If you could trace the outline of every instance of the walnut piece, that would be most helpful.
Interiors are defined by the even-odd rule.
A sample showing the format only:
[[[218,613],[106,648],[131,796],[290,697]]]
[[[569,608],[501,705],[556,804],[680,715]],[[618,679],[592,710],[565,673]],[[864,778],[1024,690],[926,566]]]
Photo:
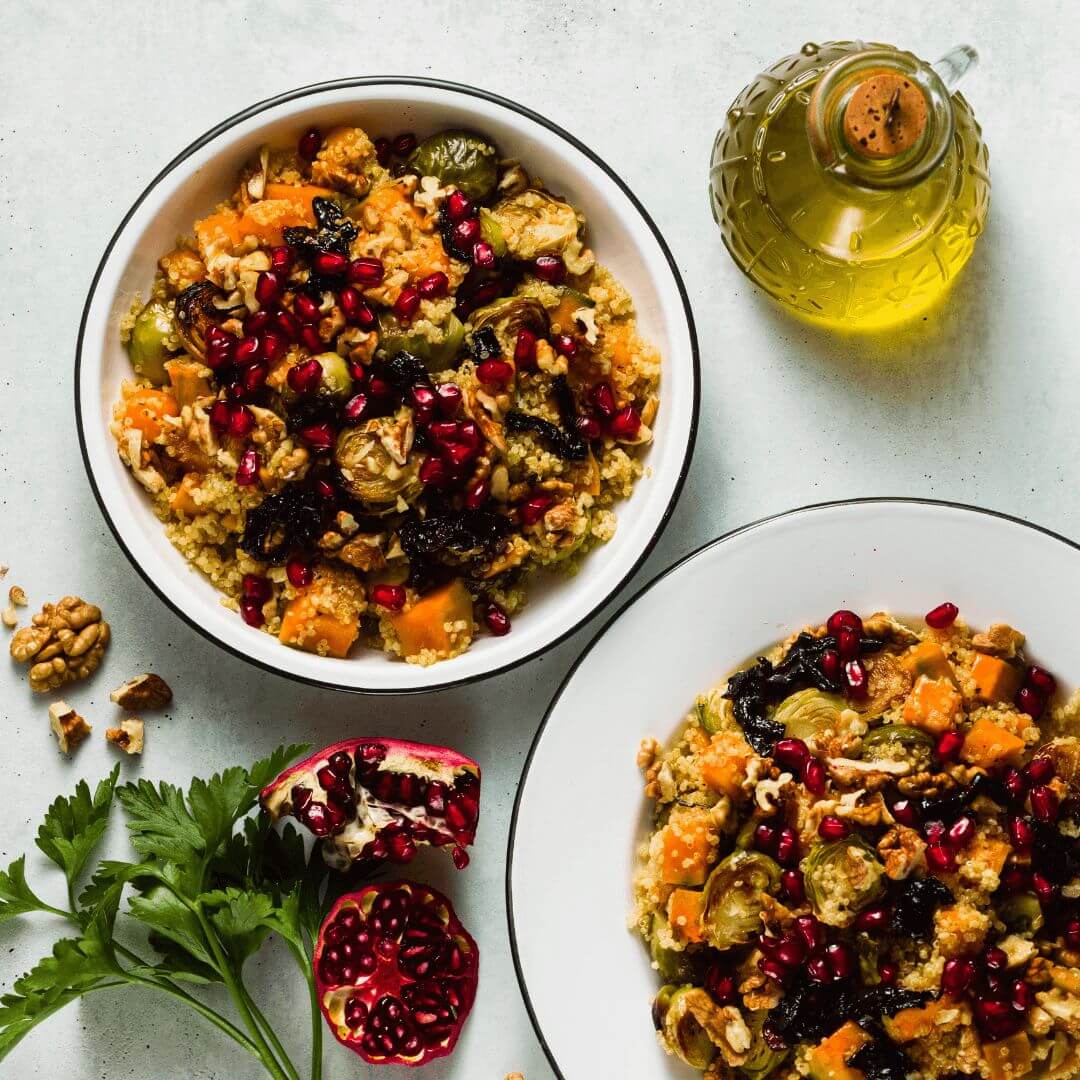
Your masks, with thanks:
[[[20,586],[16,585],[12,585],[9,590],[8,598],[10,604],[19,607],[27,605],[27,596],[25,590]]]
[[[877,846],[877,850],[882,859],[886,875],[893,880],[903,880],[919,867],[925,865],[924,853],[927,845],[917,831],[902,825],[896,825],[883,836]]]
[[[122,718],[119,728],[106,728],[106,739],[129,755],[137,755],[142,753],[144,745],[144,723],[142,719],[135,716]]]
[[[0,614],[0,618],[6,627],[13,628],[18,624],[18,615],[14,605],[8,604]]]
[[[37,692],[48,692],[90,675],[99,665],[110,638],[110,629],[99,608],[74,596],[68,596],[53,604],[47,603],[32,619],[32,624],[16,632],[10,642],[10,654],[18,662],[30,664],[29,678],[31,689]]]
[[[172,699],[172,690],[161,677],[151,673],[144,673],[129,680],[110,693],[110,701],[129,711],[143,711],[164,708]]]
[[[994,623],[985,632],[974,635],[971,642],[972,646],[978,651],[1006,659],[1013,659],[1026,640],[1024,634],[1003,623]]]
[[[56,735],[61,752],[68,754],[87,738],[92,730],[90,725],[65,702],[57,701],[49,706],[50,726]]]

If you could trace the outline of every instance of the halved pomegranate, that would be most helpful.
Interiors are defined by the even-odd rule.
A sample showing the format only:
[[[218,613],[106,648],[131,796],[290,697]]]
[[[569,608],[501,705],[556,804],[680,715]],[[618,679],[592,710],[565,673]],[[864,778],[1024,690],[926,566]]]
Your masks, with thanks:
[[[414,883],[401,881],[374,884],[339,899],[322,925],[313,957],[319,1006],[336,1039],[370,1063],[418,1066],[452,1052],[474,1001],[478,976],[478,947],[456,916],[448,899],[433,889]]]
[[[480,770],[476,762],[448,748],[388,739],[369,738],[343,741],[328,747],[282,773],[261,792],[260,802],[274,820],[291,814],[323,841],[323,857],[330,866],[343,871],[358,860],[408,862],[415,856],[418,845],[451,846],[454,863],[459,869],[468,864],[467,846],[473,843],[479,810]]]

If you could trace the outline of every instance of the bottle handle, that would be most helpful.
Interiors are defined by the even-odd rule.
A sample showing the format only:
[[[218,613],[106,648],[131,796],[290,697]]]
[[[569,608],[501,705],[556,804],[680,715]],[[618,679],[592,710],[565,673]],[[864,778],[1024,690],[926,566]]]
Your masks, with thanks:
[[[965,74],[978,63],[978,55],[975,49],[968,45],[964,44],[955,47],[930,66],[940,78],[950,92]]]

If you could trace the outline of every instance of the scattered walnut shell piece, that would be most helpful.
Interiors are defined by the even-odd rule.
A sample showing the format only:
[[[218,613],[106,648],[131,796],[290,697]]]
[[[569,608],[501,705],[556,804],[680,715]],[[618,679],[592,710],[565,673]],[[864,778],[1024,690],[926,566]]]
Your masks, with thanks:
[[[136,716],[122,718],[119,727],[106,729],[106,739],[129,755],[137,755],[143,752],[145,732],[143,720]]]
[[[10,654],[17,662],[30,664],[29,678],[31,689],[37,692],[48,692],[90,675],[97,669],[110,639],[110,629],[99,608],[75,596],[68,596],[53,604],[47,603],[32,619],[32,624],[16,632],[10,642]]]
[[[169,704],[173,696],[170,686],[158,675],[151,673],[145,673],[134,677],[110,693],[110,700],[122,708],[132,712],[159,709]]]
[[[69,754],[88,737],[92,728],[67,702],[57,701],[49,706],[50,725],[58,740],[59,749],[65,754]]]

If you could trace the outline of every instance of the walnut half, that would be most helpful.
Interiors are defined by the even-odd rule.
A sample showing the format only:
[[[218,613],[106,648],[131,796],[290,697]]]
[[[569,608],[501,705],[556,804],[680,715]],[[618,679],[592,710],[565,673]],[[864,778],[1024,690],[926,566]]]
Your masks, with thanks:
[[[87,738],[91,732],[91,726],[64,701],[56,701],[49,708],[50,726],[56,735],[61,752],[68,754]]]
[[[162,708],[171,702],[173,694],[170,687],[161,677],[151,673],[145,673],[132,678],[110,693],[110,701],[129,711],[142,711]]]
[[[10,643],[10,654],[18,662],[31,664],[29,675],[31,689],[37,692],[47,692],[88,676],[98,667],[110,639],[110,627],[103,619],[99,608],[74,596],[68,596],[53,604],[45,604],[40,612],[33,616],[31,625],[15,632]]]

